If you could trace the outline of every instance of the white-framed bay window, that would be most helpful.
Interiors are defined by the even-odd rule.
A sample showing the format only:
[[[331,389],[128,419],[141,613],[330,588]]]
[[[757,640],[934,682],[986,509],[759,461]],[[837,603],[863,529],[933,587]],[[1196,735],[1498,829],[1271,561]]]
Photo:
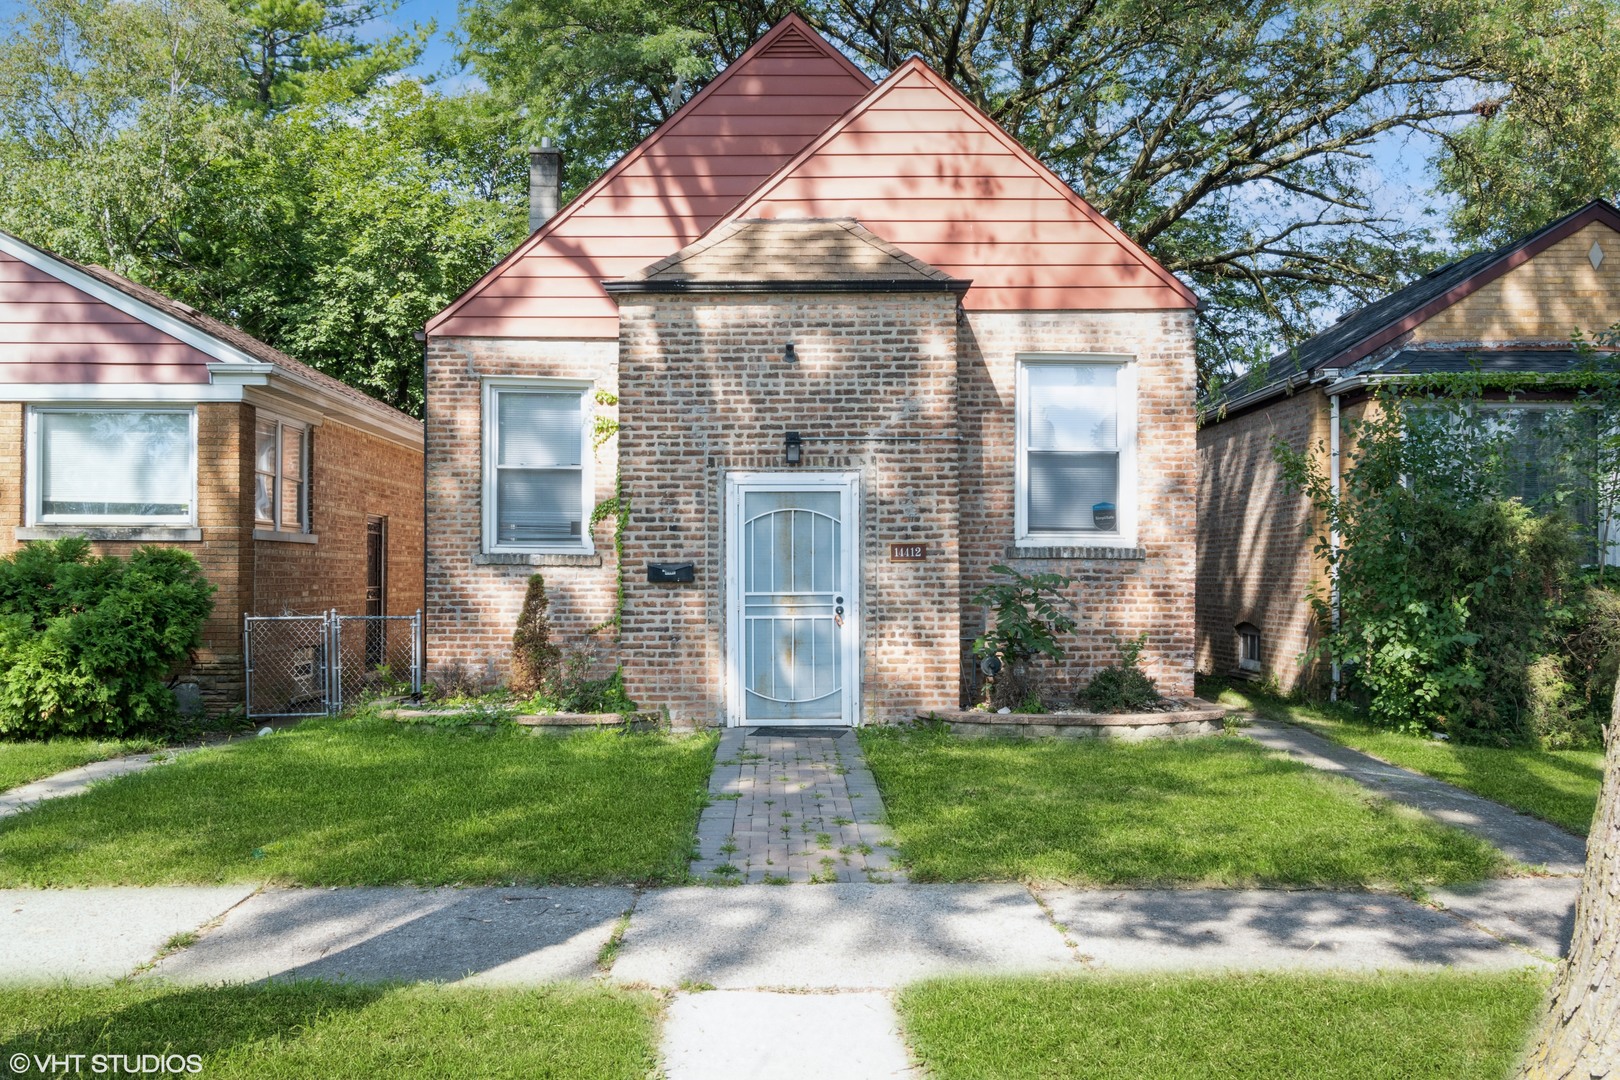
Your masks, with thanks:
[[[588,527],[592,493],[591,382],[537,378],[486,379],[483,388],[484,463],[483,476],[483,523],[485,552],[538,552],[587,553],[594,550]]]
[[[1137,532],[1136,459],[1136,365],[1130,356],[1075,354],[1027,354],[1018,358],[1016,394],[1016,543],[1020,546],[1135,546]]]
[[[305,534],[310,532],[309,482],[310,435],[307,425],[261,413],[257,415],[255,426],[255,524],[260,529],[283,534]]]
[[[197,485],[197,418],[194,406],[106,406],[98,405],[30,406],[26,423],[27,517],[30,525],[139,526],[190,526],[196,524]]]

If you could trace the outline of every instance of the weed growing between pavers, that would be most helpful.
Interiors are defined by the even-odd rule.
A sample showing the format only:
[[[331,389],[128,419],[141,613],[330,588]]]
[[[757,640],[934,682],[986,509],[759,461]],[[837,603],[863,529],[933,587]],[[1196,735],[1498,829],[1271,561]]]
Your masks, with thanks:
[[[1022,880],[1097,885],[1166,885],[1358,887],[1446,884],[1478,880],[1505,869],[1503,857],[1480,839],[1368,794],[1351,782],[1326,775],[1237,737],[1130,744],[1098,740],[961,740],[939,732],[863,729],[861,742],[880,787],[897,843],[914,882]]]
[[[496,1077],[518,1080],[642,1080],[655,1068],[659,998],[649,993],[567,985],[525,990],[479,990],[431,986],[340,985],[309,981],[266,985],[175,989],[158,984],[0,989],[0,1064],[17,1055],[86,1054],[84,1073],[90,1073],[90,1055],[199,1055],[202,1077],[271,1079],[331,1076]]]
[[[931,980],[903,990],[897,1002],[908,1041],[934,1080],[1044,1080],[1082,1076],[1090,1080],[1138,1080],[1145,1077],[1220,1077],[1224,1080],[1271,1080],[1287,1076],[1320,1080],[1446,1080],[1505,1076],[1520,1052],[1547,985],[1539,972],[1501,974],[1411,974],[1371,976],[1280,974],[964,978]]]
[[[1292,702],[1229,688],[1218,682],[1205,682],[1201,690],[1224,703],[1250,709],[1270,720],[1297,724],[1335,742],[1454,785],[1584,836],[1588,833],[1601,788],[1603,755],[1602,750],[1572,750],[1510,749],[1468,746],[1374,728],[1351,706]]]
[[[385,719],[340,718],[310,722],[268,737],[189,753],[167,766],[107,783],[0,823],[0,886],[43,886],[261,881],[309,885],[666,882],[682,881],[713,754],[713,736],[636,735],[610,731],[542,738],[505,730],[485,734],[401,728]]]

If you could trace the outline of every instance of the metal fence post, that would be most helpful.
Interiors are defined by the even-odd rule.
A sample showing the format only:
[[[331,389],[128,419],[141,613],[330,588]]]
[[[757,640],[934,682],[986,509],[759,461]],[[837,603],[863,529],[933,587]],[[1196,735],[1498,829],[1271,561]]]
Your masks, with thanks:
[[[334,715],[342,711],[342,656],[341,623],[337,616],[337,611],[334,607],[325,613],[329,644],[328,665],[328,713]]]
[[[422,692],[423,676],[423,662],[422,617],[421,610],[417,609],[412,621],[412,689],[414,697],[420,697]]]
[[[251,643],[251,618],[245,611],[243,615],[244,620],[243,631],[244,652],[243,656],[245,681],[244,690],[244,713],[251,715],[253,699],[253,667]]]

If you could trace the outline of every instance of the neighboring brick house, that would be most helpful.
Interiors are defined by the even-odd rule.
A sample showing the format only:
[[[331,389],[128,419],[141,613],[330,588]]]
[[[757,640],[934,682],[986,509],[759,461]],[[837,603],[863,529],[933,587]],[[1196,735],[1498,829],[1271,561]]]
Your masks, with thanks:
[[[1146,667],[1169,695],[1191,694],[1195,502],[1193,294],[919,60],[906,62],[876,86],[799,18],[790,16],[556,216],[536,215],[534,235],[427,327],[429,668],[503,678],[527,576],[544,572],[559,643],[622,667],[630,696],[682,724],[884,722],[958,707],[973,685],[969,648],[986,615],[972,600],[998,565],[1069,574],[1080,631],[1054,688],[1071,691],[1119,655],[1119,640],[1147,633]],[[556,156],[534,152],[535,206],[548,207]],[[617,491],[627,504],[622,536],[607,511]]]
[[[1560,372],[1582,361],[1571,342],[1577,331],[1589,337],[1620,322],[1620,210],[1596,201],[1503,248],[1460,259],[1359,310],[1204,402],[1198,441],[1197,667],[1204,672],[1254,678],[1273,677],[1283,689],[1319,688],[1329,674],[1321,665],[1301,663],[1320,635],[1307,596],[1330,594],[1324,563],[1314,550],[1324,530],[1304,495],[1288,490],[1272,452],[1274,438],[1317,455],[1326,474],[1342,432],[1365,411],[1371,386],[1406,376],[1445,372]],[[1537,411],[1557,404],[1524,398],[1496,405],[1531,438]]]
[[[218,321],[104,269],[79,265],[0,233],[0,474],[0,554],[31,541],[84,534],[100,553],[126,554],[145,542],[192,550],[219,591],[190,675],[211,713],[241,708],[244,698],[243,615],[321,612],[414,614],[423,605],[422,424]]]

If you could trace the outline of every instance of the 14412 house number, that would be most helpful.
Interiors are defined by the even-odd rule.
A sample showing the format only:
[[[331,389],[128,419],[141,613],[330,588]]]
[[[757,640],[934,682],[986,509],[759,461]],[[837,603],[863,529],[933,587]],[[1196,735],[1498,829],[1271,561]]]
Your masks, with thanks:
[[[921,561],[927,559],[927,545],[923,543],[891,543],[891,561]]]

